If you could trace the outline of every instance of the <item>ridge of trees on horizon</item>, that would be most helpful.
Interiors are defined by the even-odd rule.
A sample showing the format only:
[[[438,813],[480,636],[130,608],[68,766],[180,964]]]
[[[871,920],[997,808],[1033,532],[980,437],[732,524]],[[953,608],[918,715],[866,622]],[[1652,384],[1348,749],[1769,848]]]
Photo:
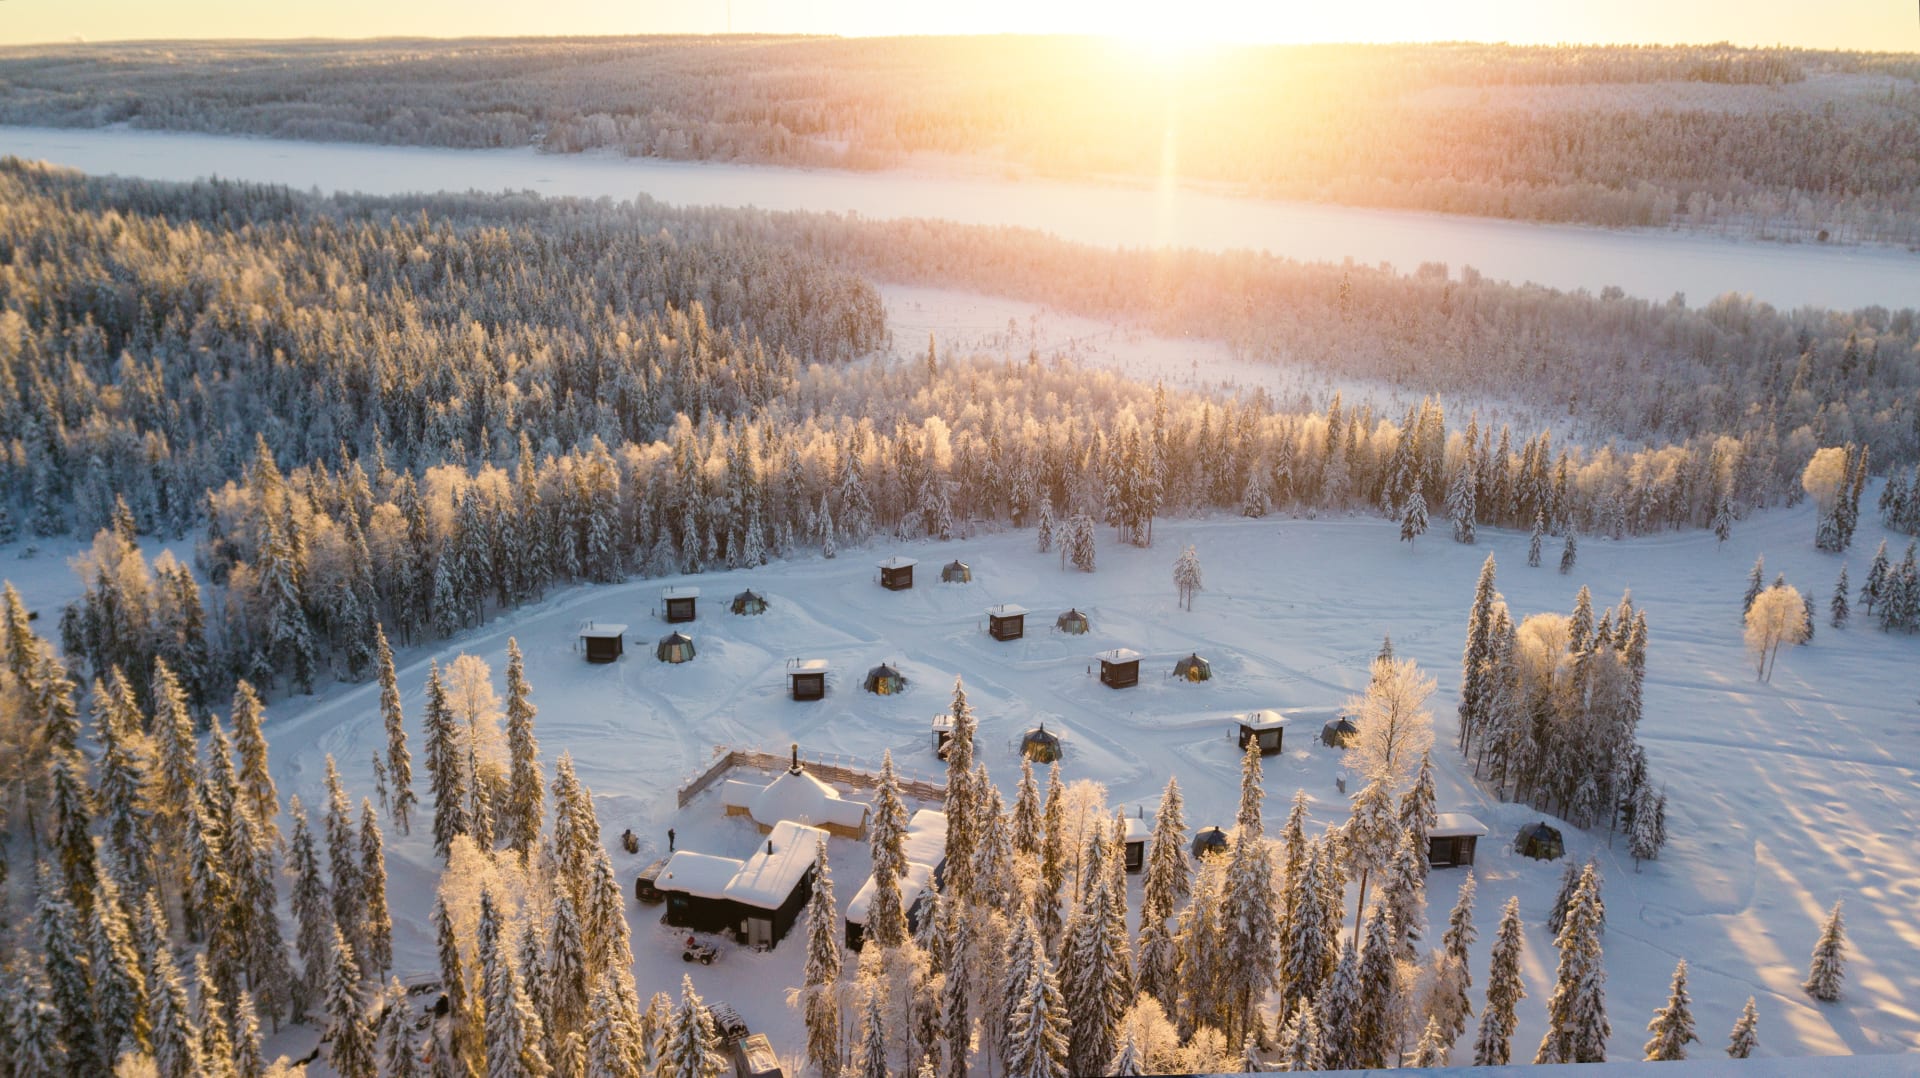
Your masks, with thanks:
[[[604,150],[631,156],[870,169],[913,163],[974,173],[1015,171],[1067,178],[1157,177],[1165,132],[1177,132],[1181,177],[1256,195],[1612,226],[1674,226],[1790,240],[1910,244],[1920,239],[1920,132],[1911,120],[1920,95],[1920,59],[1913,55],[1700,45],[1546,47],[1493,45],[1235,46],[1162,70],[1100,39],[1060,37],[837,39],[710,37],[36,46],[0,52],[0,122],[87,127],[114,124],[312,140],[462,147],[536,147],[554,153]]]

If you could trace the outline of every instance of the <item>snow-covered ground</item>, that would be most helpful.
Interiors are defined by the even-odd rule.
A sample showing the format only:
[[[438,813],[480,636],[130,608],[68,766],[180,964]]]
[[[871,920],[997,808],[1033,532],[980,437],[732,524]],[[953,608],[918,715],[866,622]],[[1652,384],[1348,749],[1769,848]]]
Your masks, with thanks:
[[[625,158],[611,155],[544,155],[530,149],[474,150],[305,142],[114,128],[65,130],[0,125],[0,153],[42,159],[96,173],[183,181],[210,175],[308,188],[389,194],[443,189],[530,190],[545,194],[626,199],[640,192],[675,205],[719,205],[851,213],[877,218],[926,217],[966,223],[1037,228],[1076,241],[1109,246],[1185,246],[1208,250],[1257,249],[1307,261],[1387,263],[1406,273],[1427,262],[1477,267],[1487,278],[1593,291],[1615,284],[1635,295],[1661,300],[1681,291],[1696,306],[1726,292],[1745,293],[1778,306],[1909,307],[1920,294],[1920,257],[1896,249],[1751,243],[1657,230],[1612,230],[1327,204],[1233,198],[1170,184],[1154,189],[1039,180],[962,178],[897,171],[866,173]]]
[[[1740,594],[1755,554],[1826,604],[1841,559],[1814,551],[1812,510],[1804,506],[1745,520],[1722,550],[1708,532],[1584,544],[1572,575],[1525,567],[1525,535],[1484,529],[1475,547],[1432,535],[1410,550],[1391,523],[1370,517],[1160,520],[1151,550],[1116,545],[1104,529],[1097,573],[1066,572],[1023,531],[942,543],[886,544],[695,578],[575,587],[443,643],[401,650],[399,675],[417,767],[426,665],[469,651],[486,659],[502,682],[509,636],[524,648],[546,768],[565,750],[590,788],[624,887],[676,830],[680,847],[743,858],[760,840],[750,821],[724,816],[716,787],[679,810],[675,791],[723,745],[874,762],[889,748],[905,774],[937,777],[927,726],[960,674],[982,721],[978,754],[1009,795],[1018,770],[1017,738],[1039,721],[1066,738],[1065,776],[1104,782],[1115,807],[1151,806],[1170,773],[1180,778],[1192,827],[1231,822],[1238,761],[1225,715],[1254,708],[1333,706],[1361,688],[1382,634],[1436,677],[1438,808],[1473,812],[1493,829],[1480,846],[1475,979],[1481,984],[1499,905],[1518,894],[1528,925],[1518,1046],[1529,1055],[1541,1032],[1555,954],[1543,924],[1562,866],[1517,858],[1506,844],[1538,812],[1492,800],[1473,786],[1451,746],[1464,622],[1481,559],[1497,556],[1501,589],[1517,614],[1569,609],[1581,583],[1609,606],[1629,587],[1652,625],[1643,735],[1655,778],[1669,787],[1673,845],[1636,873],[1621,841],[1568,830],[1569,857],[1600,857],[1609,915],[1605,943],[1614,1054],[1634,1059],[1678,957],[1690,960],[1701,1056],[1717,1053],[1746,996],[1758,996],[1762,1055],[1877,1054],[1920,1051],[1920,808],[1917,640],[1884,635],[1859,621],[1782,656],[1772,684],[1757,684],[1740,642]],[[370,756],[384,744],[375,685],[334,685],[315,698],[273,698],[267,724],[279,792],[322,804],[323,754],[334,754],[353,797],[372,793]],[[689,968],[704,994],[731,1002],[786,1055],[804,1044],[799,1017],[782,1002],[803,961],[796,938],[763,955],[725,943],[714,967],[685,967],[658,906],[629,905],[641,988],[670,989]],[[427,824],[388,840],[398,971],[404,980],[433,976],[429,912],[438,865]],[[1344,817],[1337,755],[1291,729],[1284,754],[1267,760],[1268,824],[1275,832],[1296,787],[1309,793],[1318,826]],[[1816,1006],[1798,988],[1824,910],[1844,897],[1852,947],[1844,1000]],[[703,587],[694,662],[673,667],[652,659],[660,587],[688,581]],[[55,550],[21,562],[14,547],[0,564],[48,621],[78,588]],[[587,619],[632,623],[624,660],[592,667],[574,650],[577,628]],[[1139,688],[1110,691],[1090,675],[1092,653],[1118,645],[1145,653]],[[801,655],[831,662],[829,697],[796,704],[785,695],[785,661]],[[1175,555],[1195,543],[1208,580],[1191,613],[1178,609],[1170,574]],[[830,852],[843,908],[869,868],[863,843],[833,839]],[[984,607],[1014,601],[1032,609],[1025,640],[997,643],[984,633]],[[900,594],[877,587],[873,562],[896,551],[921,558],[918,586]],[[860,691],[861,675],[884,660],[907,673],[910,691],[883,699]],[[1194,650],[1213,661],[1214,681],[1194,685],[1165,677],[1176,659]],[[1439,870],[1430,878],[1430,914],[1443,919],[1464,871]],[[763,617],[731,616],[724,600],[749,585],[771,599]],[[1051,631],[1054,615],[1071,605],[1090,614],[1092,634],[1073,638]],[[1863,522],[1850,559],[1856,580],[1883,532]],[[973,566],[973,584],[937,584],[937,566],[957,556]],[[315,1033],[297,1028],[278,1037],[275,1050],[304,1056]],[[630,826],[642,840],[637,857],[620,852],[617,836]]]

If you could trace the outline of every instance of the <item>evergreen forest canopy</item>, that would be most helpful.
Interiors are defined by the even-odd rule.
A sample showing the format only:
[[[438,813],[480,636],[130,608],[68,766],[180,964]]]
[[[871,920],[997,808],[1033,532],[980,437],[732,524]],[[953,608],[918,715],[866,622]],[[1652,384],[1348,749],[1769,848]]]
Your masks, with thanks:
[[[945,536],[971,518],[1082,536],[1076,565],[1093,568],[1092,522],[1114,525],[1119,541],[1150,542],[1152,519],[1172,513],[1446,506],[1460,536],[1474,524],[1620,535],[1702,526],[1798,495],[1800,468],[1820,445],[1855,441],[1882,470],[1916,457],[1913,312],[1782,312],[1729,299],[1700,312],[1677,305],[1234,256],[1090,251],[1018,231],[503,196],[322,199],[267,187],[104,180],[13,162],[0,164],[1,528],[98,536],[82,567],[88,590],[60,626],[67,654],[89,678],[120,666],[143,703],[154,658],[167,659],[196,710],[241,676],[264,688],[368,675],[380,624],[402,641],[447,634],[563,582],[759,563],[803,546],[825,550],[878,533]],[[1389,376],[1418,389],[1521,394],[1646,440],[1588,445],[1448,417],[1434,400],[1390,417],[1369,405],[1172,393],[1060,362],[997,363],[928,351],[924,362],[856,362],[888,341],[879,297],[865,276],[1017,290],[1096,312],[1139,306],[1156,325],[1227,336],[1250,351],[1308,359],[1333,375]],[[139,535],[201,529],[194,571],[139,551]]]
[[[1920,243],[1920,56],[1692,46],[1519,47],[1498,45],[1256,46],[1229,48],[1162,70],[1102,39],[1053,37],[855,39],[681,37],[37,46],[0,51],[0,122],[69,126],[114,124],[302,139],[470,147],[536,146],[550,153],[604,149],[635,156],[863,168],[915,163],[1079,178],[1158,177],[1171,134],[1182,179],[1268,196],[1614,226],[1670,225],[1807,241]]]

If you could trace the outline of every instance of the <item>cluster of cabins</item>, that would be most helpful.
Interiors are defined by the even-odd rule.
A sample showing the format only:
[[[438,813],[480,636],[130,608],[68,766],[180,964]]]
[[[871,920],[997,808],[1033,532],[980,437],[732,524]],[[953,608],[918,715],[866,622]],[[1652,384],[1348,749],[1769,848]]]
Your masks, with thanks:
[[[579,629],[580,649],[588,663],[612,663],[624,656],[625,636],[631,626],[623,623],[599,623],[588,620]],[[697,621],[700,588],[673,585],[662,590],[661,616],[668,624],[677,625]],[[656,641],[655,656],[659,661],[674,664],[691,661],[697,654],[693,639],[685,631],[675,630]],[[752,616],[764,613],[769,605],[763,596],[749,589],[734,596],[728,605],[734,615]]]

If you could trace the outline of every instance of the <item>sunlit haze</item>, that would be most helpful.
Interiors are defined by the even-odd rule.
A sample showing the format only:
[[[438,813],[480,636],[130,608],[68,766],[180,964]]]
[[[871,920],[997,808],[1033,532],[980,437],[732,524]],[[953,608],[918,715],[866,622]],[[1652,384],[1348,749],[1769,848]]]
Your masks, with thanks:
[[[0,18],[0,43],[15,44],[98,40],[419,36],[594,35],[737,32],[872,35],[1029,33],[1113,34],[1171,47],[1190,42],[1378,42],[1447,40],[1528,43],[1709,43],[1900,51],[1920,48],[1920,23],[1912,6],[1887,0],[1845,0],[1835,3],[1723,0],[1618,0],[1612,3],[1547,4],[1526,0],[1476,0],[1447,4],[1399,0],[1303,5],[1227,0],[1192,0],[1188,3],[988,0],[970,4],[905,4],[889,0],[710,0],[618,2],[614,0],[553,0],[539,5],[422,0],[402,5],[373,0],[291,5],[263,4],[249,0],[192,0],[158,5],[147,0],[8,0]]]

